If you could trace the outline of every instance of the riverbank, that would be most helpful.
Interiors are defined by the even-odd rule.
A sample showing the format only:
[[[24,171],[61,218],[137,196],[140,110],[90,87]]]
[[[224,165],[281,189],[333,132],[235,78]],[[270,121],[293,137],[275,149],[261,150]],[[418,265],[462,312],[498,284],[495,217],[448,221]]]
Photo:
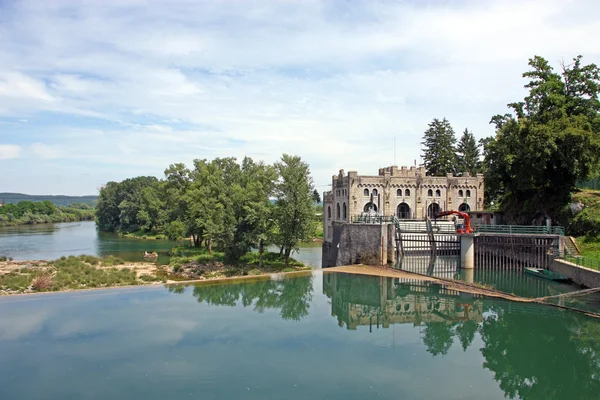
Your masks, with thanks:
[[[202,263],[195,260],[188,260],[184,263],[177,262],[172,265],[161,265],[151,262],[127,262],[115,257],[99,258],[85,255],[65,257],[52,261],[39,260],[31,261],[0,261],[0,295],[29,294],[47,292],[56,292],[129,286],[196,281],[218,280],[248,276],[268,275],[273,273],[307,271],[312,268],[294,260],[292,264],[285,266],[277,262],[267,262],[261,267],[249,263],[237,266],[226,265],[219,261],[212,260]]]

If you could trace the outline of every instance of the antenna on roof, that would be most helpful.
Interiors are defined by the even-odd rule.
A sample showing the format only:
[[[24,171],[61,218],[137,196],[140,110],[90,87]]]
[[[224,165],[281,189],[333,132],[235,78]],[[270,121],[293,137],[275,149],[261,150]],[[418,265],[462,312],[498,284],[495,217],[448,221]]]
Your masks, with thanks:
[[[396,138],[394,135],[394,146],[393,144],[394,150],[394,162],[393,164],[395,167],[396,163]]]

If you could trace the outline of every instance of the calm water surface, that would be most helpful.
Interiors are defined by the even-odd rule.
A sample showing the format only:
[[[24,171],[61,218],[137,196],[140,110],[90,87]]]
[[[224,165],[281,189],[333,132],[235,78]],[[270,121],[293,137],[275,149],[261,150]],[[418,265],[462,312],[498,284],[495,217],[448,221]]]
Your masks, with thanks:
[[[54,259],[64,256],[86,254],[100,256],[114,255],[129,261],[143,261],[143,251],[151,252],[156,251],[159,255],[158,263],[166,263],[168,259],[168,252],[173,246],[173,242],[162,240],[144,240],[120,237],[116,234],[98,232],[93,221],[83,221],[83,222],[48,224],[0,228],[0,256],[10,256],[17,260]],[[299,253],[295,253],[293,257],[315,268],[321,268],[321,245],[301,248]]]
[[[544,306],[518,304],[467,295],[416,282],[317,271],[308,276],[229,285],[156,287],[0,298],[0,399],[349,399],[545,399],[597,399],[600,394],[600,322],[582,315]]]

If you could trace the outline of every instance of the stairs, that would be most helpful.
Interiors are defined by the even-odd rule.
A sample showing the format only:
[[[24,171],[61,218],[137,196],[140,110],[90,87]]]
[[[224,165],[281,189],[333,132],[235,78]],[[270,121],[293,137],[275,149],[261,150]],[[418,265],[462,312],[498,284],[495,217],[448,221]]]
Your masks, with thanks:
[[[564,245],[564,250],[567,255],[575,257],[580,255],[580,251],[579,250],[576,242],[574,238],[570,236],[564,236],[564,240],[563,247]]]

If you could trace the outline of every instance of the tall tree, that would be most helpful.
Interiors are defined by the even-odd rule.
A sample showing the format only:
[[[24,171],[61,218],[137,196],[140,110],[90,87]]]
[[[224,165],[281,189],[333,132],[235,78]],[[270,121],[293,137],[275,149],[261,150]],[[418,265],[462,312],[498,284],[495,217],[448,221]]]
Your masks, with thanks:
[[[317,189],[314,189],[312,195],[313,201],[316,205],[317,204],[321,203],[321,197]]]
[[[286,266],[292,250],[297,250],[300,242],[309,240],[313,232],[313,219],[314,215],[312,193],[314,188],[308,164],[302,161],[300,157],[284,154],[279,162],[274,165],[279,174],[279,181],[275,191],[277,200],[275,210],[275,216],[277,223],[279,244],[284,251]]]
[[[465,128],[465,129],[456,147],[457,167],[457,172],[460,173],[469,172],[472,176],[481,171],[481,166],[479,145],[475,139],[474,135]]]
[[[485,166],[488,197],[500,199],[506,217],[509,221],[519,223],[531,223],[532,219],[542,216],[552,219],[560,218],[577,181],[585,178],[597,167],[600,153],[600,135],[598,90],[600,82],[600,71],[595,64],[581,66],[581,57],[575,58],[572,65],[564,65],[561,74],[556,73],[545,59],[537,56],[529,61],[530,70],[522,75],[530,80],[525,86],[529,91],[523,102],[508,104],[515,114],[494,115],[491,122],[496,125],[496,135],[485,142]]]
[[[456,140],[454,131],[446,118],[440,120],[436,118],[428,125],[428,129],[425,132],[421,143],[423,146],[423,151],[422,158],[428,175],[433,176],[440,176],[456,172],[456,161],[455,146]]]

